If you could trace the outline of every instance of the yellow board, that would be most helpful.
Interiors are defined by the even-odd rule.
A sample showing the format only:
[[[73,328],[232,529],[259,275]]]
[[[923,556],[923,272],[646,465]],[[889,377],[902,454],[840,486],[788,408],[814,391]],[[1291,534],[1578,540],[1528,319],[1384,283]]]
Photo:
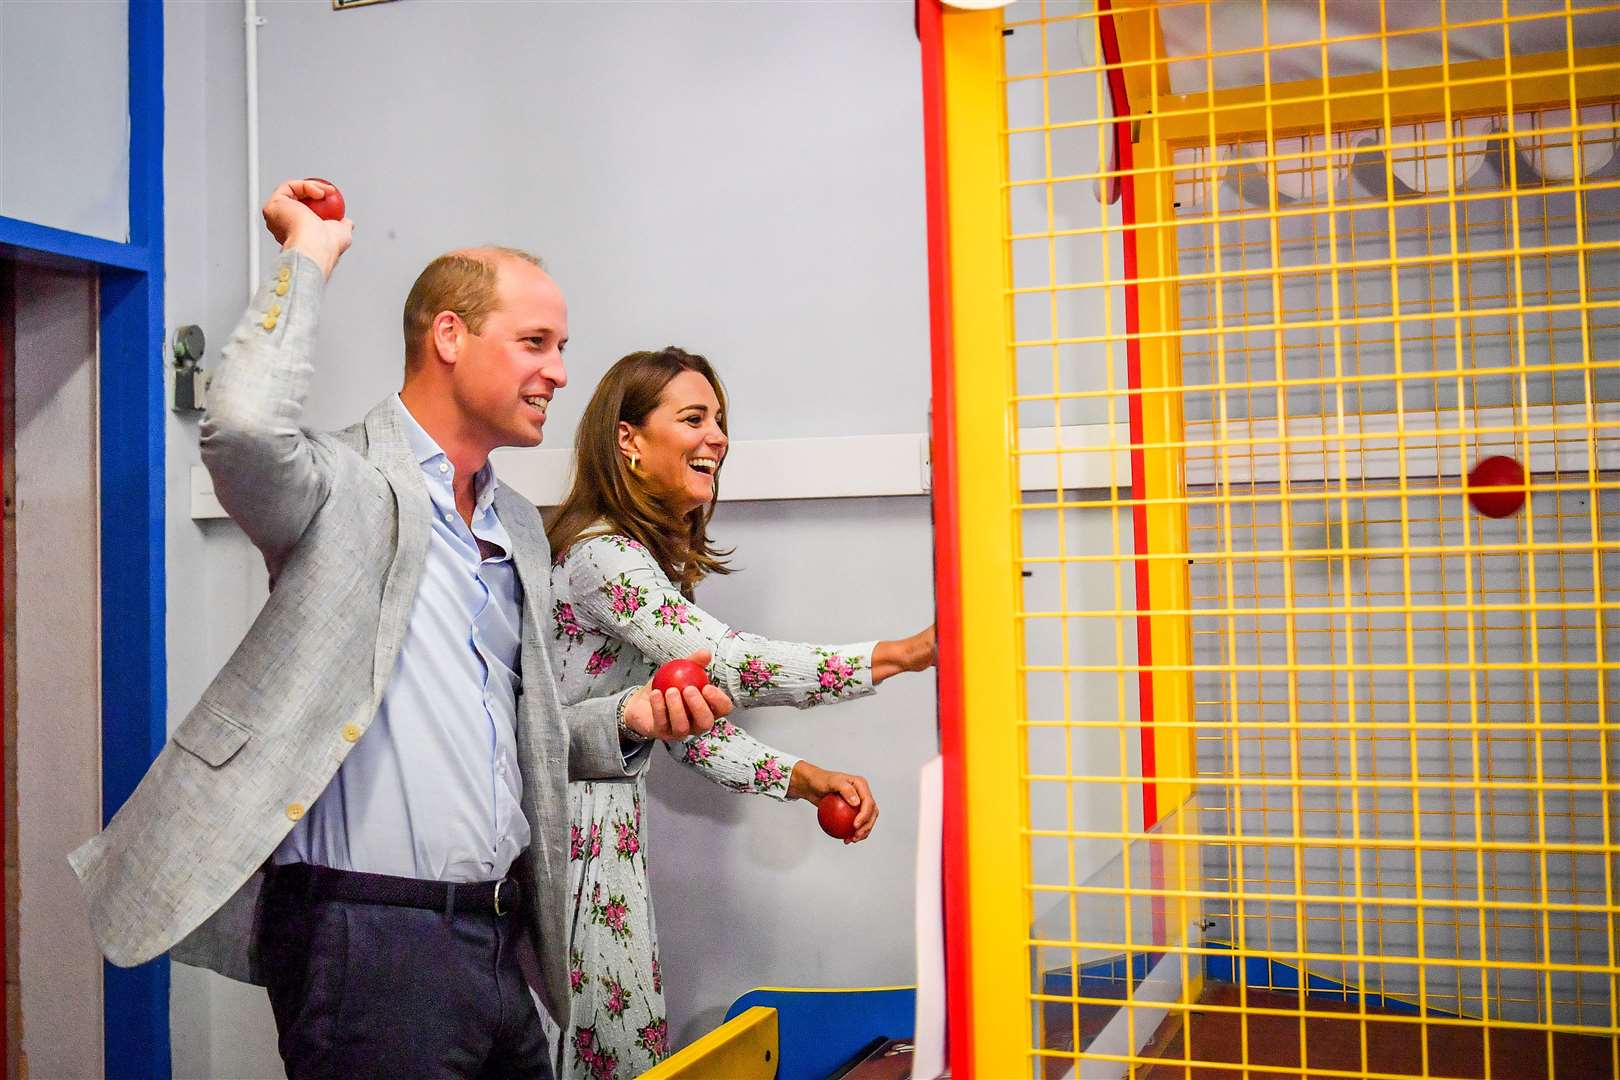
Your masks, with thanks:
[[[776,1009],[756,1006],[747,1010],[702,1037],[641,1075],[643,1080],[774,1080],[779,1066],[778,1018]]]

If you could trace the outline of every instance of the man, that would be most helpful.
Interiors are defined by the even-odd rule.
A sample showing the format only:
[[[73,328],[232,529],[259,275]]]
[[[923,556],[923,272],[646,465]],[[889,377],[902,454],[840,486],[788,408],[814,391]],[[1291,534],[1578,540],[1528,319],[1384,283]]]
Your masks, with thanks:
[[[423,271],[405,304],[405,385],[345,432],[311,435],[298,427],[324,284],[352,239],[352,222],[324,222],[299,200],[326,194],[320,181],[290,181],[277,188],[262,212],[283,253],[226,347],[202,426],[202,451],[220,500],[264,555],[273,585],[253,627],[105,831],[69,857],[84,886],[98,943],[112,962],[131,966],[163,953],[268,987],[288,1076],[550,1076],[549,1052],[525,981],[564,1019],[568,995],[565,925],[567,779],[628,779],[640,766],[647,742],[705,731],[731,704],[715,687],[561,705],[541,632],[549,613],[549,552],[535,507],[495,481],[487,456],[497,446],[539,444],[550,398],[565,382],[566,305],[556,285],[531,256],[499,248],[444,255]],[[538,978],[523,977],[538,951]]]

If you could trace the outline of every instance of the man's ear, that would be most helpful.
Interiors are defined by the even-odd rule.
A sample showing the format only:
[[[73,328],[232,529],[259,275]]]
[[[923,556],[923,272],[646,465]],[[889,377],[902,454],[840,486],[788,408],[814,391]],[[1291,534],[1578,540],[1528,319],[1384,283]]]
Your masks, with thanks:
[[[443,362],[453,364],[458,360],[464,347],[468,331],[465,324],[459,315],[452,311],[441,311],[434,319],[431,325],[430,336],[437,358]]]

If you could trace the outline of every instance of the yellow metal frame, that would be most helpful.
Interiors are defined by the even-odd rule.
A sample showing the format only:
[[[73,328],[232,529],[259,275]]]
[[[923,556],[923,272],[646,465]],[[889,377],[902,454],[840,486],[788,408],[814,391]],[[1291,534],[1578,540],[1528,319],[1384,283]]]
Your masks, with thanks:
[[[1027,1072],[1027,1049],[1009,1036],[1029,1027],[1029,1001],[1007,989],[1026,984],[1030,901],[1021,885],[1029,876],[1027,851],[1011,839],[1020,835],[1028,816],[1020,778],[1026,749],[1020,721],[1024,714],[1017,622],[1019,592],[1017,498],[1012,358],[1007,331],[1008,312],[1004,154],[985,152],[1000,143],[1005,124],[999,13],[947,9],[941,22],[953,349],[959,389],[956,398],[959,492],[959,548],[962,566],[973,569],[963,582],[961,604],[964,649],[963,700],[966,801],[965,830],[969,856],[968,918],[972,944],[973,1069],[979,1077],[1010,1077]]]
[[[780,1063],[777,1009],[757,1006],[747,1010],[711,1031],[641,1075],[642,1080],[775,1080]]]
[[[1156,837],[1126,829],[1074,829],[1070,837],[1159,843],[1167,854],[1164,880],[1127,886],[1127,893],[1163,898],[1171,927],[1186,927],[1207,899],[1233,900],[1233,894],[1205,886],[1199,875],[1200,836],[1193,815],[1176,813],[1198,782],[1196,739],[1201,725],[1193,710],[1193,672],[1242,672],[1240,664],[1199,664],[1194,661],[1190,627],[1193,614],[1231,617],[1241,612],[1200,608],[1190,586],[1187,556],[1193,552],[1185,477],[1189,450],[1243,446],[1245,440],[1228,427],[1223,404],[1212,443],[1189,440],[1182,411],[1184,392],[1182,369],[1177,228],[1199,220],[1176,215],[1173,198],[1177,148],[1264,139],[1274,149],[1276,139],[1372,126],[1390,130],[1389,150],[1434,146],[1447,155],[1463,139],[1451,133],[1437,140],[1402,143],[1392,137],[1395,127],[1470,116],[1615,101],[1619,93],[1620,47],[1570,48],[1560,52],[1342,76],[1179,95],[1170,93],[1164,47],[1153,2],[1130,0],[1112,5],[1122,50],[1121,63],[1131,99],[1135,159],[1122,182],[1134,186],[1139,328],[1132,335],[1115,328],[1053,341],[1051,345],[1133,342],[1139,351],[1142,428],[1132,448],[1142,452],[1142,491],[1130,498],[1118,489],[1105,499],[1056,504],[1144,510],[1153,554],[1144,557],[1148,566],[1153,667],[1147,673],[1153,689],[1159,801],[1165,825]],[[1037,130],[1096,127],[1114,122],[1105,116],[1046,124],[1040,129],[1009,127],[1006,111],[1007,78],[1002,66],[1002,13],[949,11],[943,19],[953,334],[959,390],[957,404],[963,581],[968,849],[972,951],[973,1066],[975,1076],[995,1078],[1028,1075],[1042,1068],[1043,1054],[1030,1044],[1031,1015],[1044,996],[1030,991],[1032,902],[1030,893],[1029,814],[1027,717],[1024,706],[1023,603],[1018,571],[1023,564],[1018,466],[1020,460],[1015,405],[1021,399],[1017,389],[1011,258],[1012,231],[1008,203],[1007,142],[1009,136]],[[1427,495],[1458,497],[1465,489],[1439,481],[1429,488],[1410,485],[1403,473],[1399,487],[1389,492],[1402,500],[1400,531],[1406,551],[1404,591],[1388,609],[1407,618],[1406,663],[1382,664],[1352,658],[1348,664],[1316,665],[1295,651],[1295,619],[1307,610],[1296,604],[1292,579],[1294,511],[1320,499],[1324,507],[1360,505],[1368,496],[1346,485],[1344,461],[1347,436],[1339,439],[1340,484],[1320,494],[1290,491],[1288,461],[1293,438],[1281,434],[1267,441],[1281,454],[1279,507],[1283,548],[1262,555],[1282,561],[1284,578],[1282,603],[1271,610],[1286,622],[1289,650],[1284,670],[1294,675],[1313,670],[1407,673],[1408,700],[1416,700],[1415,675],[1428,667],[1414,662],[1410,618],[1427,609],[1414,595],[1411,560],[1424,552],[1412,543],[1405,501]],[[1616,663],[1602,654],[1602,628],[1609,608],[1598,580],[1594,604],[1568,607],[1592,612],[1599,629],[1596,662],[1565,663],[1534,657],[1540,671],[1597,671],[1600,738],[1607,721],[1603,687]],[[1320,960],[1366,965],[1382,959],[1371,954],[1359,908],[1356,917],[1357,948],[1341,954],[1271,948],[1258,953],[1303,964]],[[1362,836],[1358,819],[1353,844],[1359,850],[1474,851],[1485,841],[1456,842],[1414,833],[1414,839],[1383,841]],[[1279,881],[1263,893],[1235,897],[1241,902],[1291,904],[1302,927],[1311,898],[1296,856],[1293,880]],[[1412,722],[1366,726],[1372,739],[1386,726],[1411,742],[1413,774],[1406,786],[1413,790],[1484,790],[1488,783],[1418,780],[1417,747],[1422,725]],[[1471,645],[1476,619],[1483,625],[1500,605],[1472,602],[1465,608],[1443,603],[1444,611],[1466,610],[1470,636],[1469,655],[1443,666],[1473,672],[1473,682],[1491,671],[1518,667],[1477,658]],[[1539,491],[1590,491],[1592,540],[1579,546],[1594,553],[1615,549],[1614,543],[1599,541],[1598,492],[1617,485],[1597,478],[1595,463],[1583,480],[1540,486]],[[1544,889],[1534,905],[1542,910],[1543,949],[1548,949],[1558,904],[1546,895],[1548,841],[1543,820],[1541,836],[1526,848],[1539,856]],[[1177,939],[1164,946],[1164,952],[1180,953],[1185,985],[1196,995],[1203,959],[1221,951]],[[1297,854],[1324,841],[1304,835],[1297,798],[1291,832],[1283,837],[1241,835],[1242,845],[1292,847]],[[1339,534],[1335,555],[1348,566],[1350,558],[1379,553],[1363,538],[1357,542],[1347,518],[1334,526]],[[1333,333],[1378,324],[1397,324],[1401,319],[1362,319],[1341,313],[1336,305],[1330,317],[1313,324]],[[1495,545],[1470,539],[1461,550],[1470,555],[1521,554],[1527,558],[1539,549],[1534,542]],[[1236,491],[1224,473],[1216,482],[1227,535],[1233,530],[1232,507],[1257,500]],[[1287,379],[1250,383],[1228,378],[1223,368],[1217,386],[1196,389],[1243,389],[1253,393],[1275,392],[1280,403]],[[1392,246],[1387,260],[1368,265],[1394,274],[1395,196],[1387,195],[1383,204],[1359,202],[1357,209],[1387,211]],[[1451,206],[1455,229],[1455,207],[1469,197],[1449,186],[1445,192],[1403,200],[1406,206]],[[1474,1019],[1433,1014],[1419,1001],[1420,1015],[1397,1020],[1439,1027],[1479,1025]],[[1510,430],[1528,455],[1532,442],[1552,428],[1517,417]],[[1532,784],[1512,783],[1542,799],[1567,787],[1543,775],[1537,742],[1537,773]],[[1278,246],[1277,221],[1287,214],[1272,187],[1270,205],[1253,217],[1270,221],[1272,249]],[[1310,781],[1297,772],[1291,776],[1233,783],[1240,801],[1248,783],[1299,788]],[[1477,256],[1460,254],[1454,243],[1451,251],[1426,260],[1458,277],[1460,264]],[[1535,308],[1578,313],[1583,329],[1594,306],[1588,300],[1583,276],[1578,304]],[[1272,150],[1245,160],[1266,168],[1309,156]],[[1369,1076],[1365,997],[1360,1011],[1347,1014],[1361,1020],[1363,1071],[1320,1075]],[[1396,903],[1363,888],[1357,861],[1356,901],[1373,909]],[[1421,872],[1416,883],[1418,895],[1405,903],[1418,912],[1444,906],[1446,899],[1424,896]],[[1435,433],[1449,438],[1461,461],[1463,441],[1483,430],[1465,426]],[[1348,591],[1341,606],[1309,608],[1309,614],[1343,615],[1347,628],[1354,609]],[[1468,960],[1426,955],[1420,939],[1416,964],[1466,966]],[[1538,732],[1557,724],[1543,718],[1538,689],[1530,702],[1535,722],[1524,729]],[[1297,740],[1305,730],[1290,689],[1288,738]],[[1357,386],[1362,378],[1339,371],[1322,381],[1341,391]],[[1482,898],[1473,904],[1454,900],[1451,905],[1480,910],[1479,945],[1485,945],[1484,912],[1495,904]],[[1491,1020],[1496,1027],[1546,1031],[1551,1051],[1552,1025]],[[1503,305],[1504,311],[1526,333],[1522,283],[1517,306]],[[1120,227],[1106,224],[1064,231],[1067,236],[1118,233]],[[1108,397],[1110,410],[1123,389],[1112,385],[1107,392],[1072,392],[1066,398]],[[1300,273],[1343,274],[1347,267],[1338,263],[1301,266]],[[1549,370],[1596,370],[1590,353]],[[1549,954],[1518,966],[1550,974],[1558,970]],[[1265,271],[1280,306],[1280,279],[1293,270],[1276,266]],[[1048,178],[1043,182],[1106,180],[1107,171]],[[1254,328],[1272,334],[1281,357],[1286,326],[1279,322]],[[1620,847],[1610,842],[1606,821],[1603,845],[1578,847],[1611,857]],[[1596,462],[1595,422],[1589,412],[1585,420],[1591,464]],[[1109,780],[1102,767],[1069,780],[1095,783]],[[1066,671],[1127,671],[1129,665],[1064,667]],[[1228,547],[1223,556],[1227,575],[1244,554]],[[1507,255],[1519,269],[1528,258],[1515,241]],[[1607,969],[1612,986],[1620,968],[1613,954],[1612,930]],[[1523,380],[1522,354],[1514,367],[1495,374]],[[1577,192],[1607,185],[1577,179],[1567,187]],[[1062,562],[1107,561],[1108,555],[1059,557]],[[1303,1043],[1306,1007],[1277,1014],[1298,1018]],[[1457,379],[1490,376],[1491,370],[1459,369]],[[1104,902],[1118,894],[1106,888],[1083,889]],[[1306,1069],[1267,1066],[1266,1073],[1300,1075]],[[1620,915],[1612,894],[1605,894],[1604,907],[1612,919]],[[1405,393],[1396,334],[1397,394]],[[1608,1027],[1585,1029],[1610,1033],[1618,1032],[1613,1003]],[[1245,1006],[1235,1011],[1258,1016],[1276,1011]],[[1096,74],[1100,66],[1046,74]],[[1164,1063],[1159,1059],[1128,1057],[1122,1060],[1131,1064]],[[1352,776],[1356,783],[1374,791],[1378,782]],[[1404,429],[1396,430],[1394,444],[1405,451]],[[1559,609],[1535,599],[1531,605],[1536,611]],[[1513,849],[1513,844],[1492,841],[1492,851]],[[1490,589],[1469,577],[1468,589]],[[1423,1075],[1431,1074],[1425,1043]],[[1602,791],[1614,788],[1605,770]],[[1249,1050],[1245,1041],[1242,1067],[1248,1068]],[[1512,23],[1504,7],[1503,26]],[[1121,283],[1103,282],[1105,290]]]

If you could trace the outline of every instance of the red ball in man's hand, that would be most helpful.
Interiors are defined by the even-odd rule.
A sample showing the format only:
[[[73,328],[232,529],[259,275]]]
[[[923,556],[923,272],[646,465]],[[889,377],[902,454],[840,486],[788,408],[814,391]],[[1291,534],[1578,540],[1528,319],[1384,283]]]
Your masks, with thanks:
[[[823,796],[819,802],[817,813],[819,825],[828,835],[841,840],[852,838],[856,830],[855,822],[858,811],[845,800],[842,795],[835,792]]]
[[[678,659],[666,663],[659,667],[653,677],[652,682],[653,689],[661,693],[671,689],[684,690],[685,687],[690,686],[700,690],[710,683],[703,668],[690,660]]]
[[[1511,457],[1498,455],[1485,458],[1478,462],[1468,476],[1468,500],[1478,513],[1491,518],[1504,518],[1517,512],[1525,502],[1525,471],[1518,461]]]
[[[305,198],[300,200],[323,220],[336,221],[343,219],[346,211],[345,199],[335,185],[323,178],[312,177],[306,178],[326,185],[330,190],[325,196],[315,199]]]

